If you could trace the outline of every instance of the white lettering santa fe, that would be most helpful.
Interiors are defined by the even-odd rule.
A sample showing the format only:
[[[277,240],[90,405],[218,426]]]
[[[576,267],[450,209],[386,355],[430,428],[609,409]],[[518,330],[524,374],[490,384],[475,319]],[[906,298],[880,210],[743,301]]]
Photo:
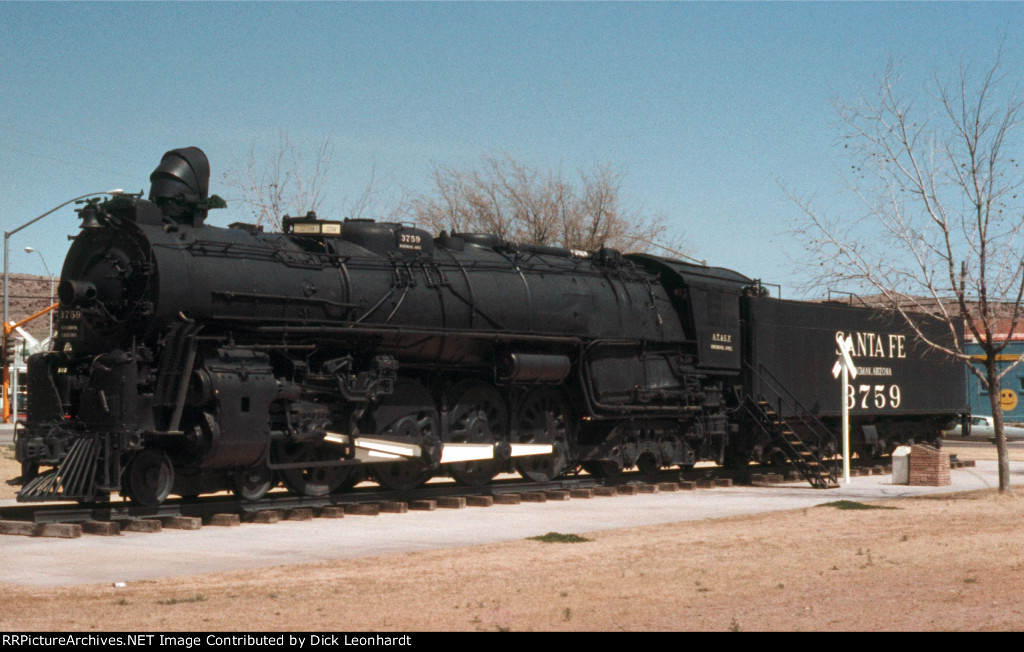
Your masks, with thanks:
[[[905,342],[906,336],[902,334],[884,334],[868,332],[855,332],[847,335],[840,331],[836,334],[849,338],[852,343],[853,347],[850,353],[852,357],[899,359],[906,358]],[[836,355],[841,355],[837,348]]]

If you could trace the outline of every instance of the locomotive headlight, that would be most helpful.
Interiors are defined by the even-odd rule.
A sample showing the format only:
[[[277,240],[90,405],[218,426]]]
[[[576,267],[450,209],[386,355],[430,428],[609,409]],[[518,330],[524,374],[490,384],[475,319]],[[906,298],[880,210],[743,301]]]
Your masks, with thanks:
[[[72,280],[69,279],[61,281],[58,287],[58,295],[61,304],[66,306],[81,305],[87,305],[96,299],[97,294],[97,290],[94,284],[86,281]]]

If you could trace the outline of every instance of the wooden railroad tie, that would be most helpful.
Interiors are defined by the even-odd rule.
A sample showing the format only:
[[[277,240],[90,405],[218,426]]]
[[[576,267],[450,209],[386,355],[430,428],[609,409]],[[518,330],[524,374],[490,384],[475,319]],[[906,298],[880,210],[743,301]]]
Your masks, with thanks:
[[[17,521],[1,520],[0,525],[0,534],[7,534],[35,537],[78,538],[82,535],[82,524],[54,523],[36,523],[28,521]]]

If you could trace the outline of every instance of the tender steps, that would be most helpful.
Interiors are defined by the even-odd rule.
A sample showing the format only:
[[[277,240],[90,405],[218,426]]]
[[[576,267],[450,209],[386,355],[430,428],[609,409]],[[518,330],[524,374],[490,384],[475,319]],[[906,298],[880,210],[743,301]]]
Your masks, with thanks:
[[[799,436],[782,415],[772,408],[769,402],[763,399],[755,401],[751,400],[747,402],[749,411],[763,430],[811,485],[816,488],[837,488],[839,484],[836,475],[830,466],[824,464]]]

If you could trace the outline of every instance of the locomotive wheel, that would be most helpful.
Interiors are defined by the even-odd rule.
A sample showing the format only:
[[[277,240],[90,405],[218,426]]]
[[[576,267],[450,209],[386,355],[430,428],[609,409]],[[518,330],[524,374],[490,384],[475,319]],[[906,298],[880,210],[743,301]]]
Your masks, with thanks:
[[[432,477],[433,471],[420,461],[411,461],[409,462],[402,462],[380,463],[372,465],[372,478],[385,488],[392,491],[410,491],[424,484]]]
[[[382,429],[379,424],[377,433],[394,436],[417,444],[424,448],[426,458],[433,460],[435,468],[440,454],[440,443],[436,434],[439,429],[437,412],[434,408],[432,397],[423,385],[410,379],[399,379],[398,385],[405,400],[411,402],[420,409],[416,412],[406,414],[387,424]],[[405,492],[415,489],[427,482],[434,474],[433,468],[422,460],[411,460],[404,462],[377,463],[370,466],[370,473],[373,479],[384,488],[392,491]],[[395,394],[383,401],[379,411],[384,411]],[[437,455],[430,455],[426,451],[433,451]]]
[[[641,475],[647,478],[653,478],[657,476],[660,470],[661,466],[656,456],[652,452],[645,451],[636,459],[636,465]]]
[[[236,473],[233,478],[232,492],[238,498],[244,501],[257,501],[263,498],[275,484],[272,470],[265,466],[242,470]]]
[[[314,497],[326,496],[343,488],[352,471],[353,466],[313,466],[305,468],[295,468],[278,470],[281,481],[293,493]],[[338,460],[338,457],[327,448],[306,443],[280,442],[275,445],[276,460],[281,463],[314,462]]]
[[[749,448],[745,446],[731,444],[725,447],[723,464],[725,468],[735,470],[745,469],[749,466],[754,452]]]
[[[360,483],[367,479],[368,474],[365,468],[359,465],[350,467],[349,474],[335,492],[348,491]]]
[[[654,429],[645,428],[640,430],[635,437],[636,452],[633,464],[638,470],[641,475],[650,478],[656,477],[662,467],[661,458],[662,443],[660,434]]]
[[[603,459],[605,460],[593,460],[581,463],[582,468],[588,473],[598,478],[614,478],[620,476],[623,469],[621,464],[613,460]]]
[[[124,491],[133,503],[148,507],[156,507],[163,503],[168,496],[174,484],[174,470],[170,459],[164,450],[147,448],[136,453],[126,469],[124,480]]]
[[[449,412],[449,443],[497,443],[508,440],[508,415],[504,400],[499,392],[490,385],[474,382],[456,388],[453,394],[456,398]],[[470,486],[480,486],[486,484],[498,474],[505,460],[500,458],[493,458],[450,464],[450,473],[457,482]]]
[[[570,421],[568,405],[561,392],[550,389],[539,389],[530,393],[525,399],[517,414],[515,430],[519,443],[550,443],[553,447],[553,453],[549,455],[536,455],[520,458],[516,464],[518,472],[525,478],[535,482],[549,481],[563,474],[567,469],[570,440],[569,425]]]

